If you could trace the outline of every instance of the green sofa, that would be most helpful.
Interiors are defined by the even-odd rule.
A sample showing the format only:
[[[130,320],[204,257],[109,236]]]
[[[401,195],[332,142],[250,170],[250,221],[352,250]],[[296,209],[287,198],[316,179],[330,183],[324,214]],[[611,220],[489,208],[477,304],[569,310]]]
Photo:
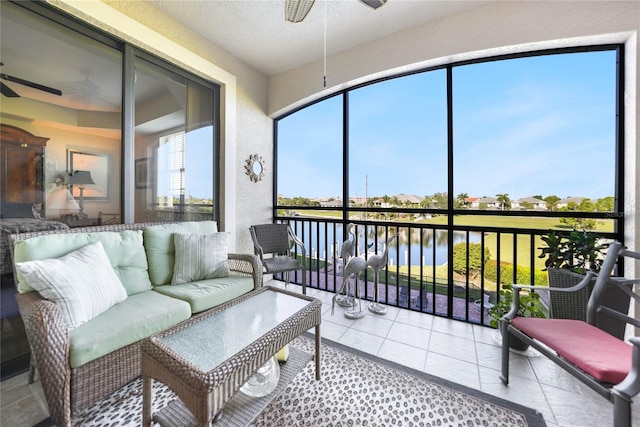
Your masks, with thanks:
[[[171,284],[175,259],[174,233],[210,234],[217,232],[217,223],[210,221],[160,224],[123,224],[19,234],[10,236],[14,264],[32,261],[57,259],[93,243],[100,242],[114,271],[126,290],[126,299],[71,330],[61,306],[44,298],[34,290],[18,268],[14,268],[18,291],[17,300],[32,351],[32,365],[37,366],[52,420],[57,426],[72,425],[74,414],[113,392],[140,375],[140,341],[190,318],[193,314],[204,311],[262,287],[262,268],[258,258],[251,254],[228,254],[229,274],[222,277],[211,278],[180,284]]]

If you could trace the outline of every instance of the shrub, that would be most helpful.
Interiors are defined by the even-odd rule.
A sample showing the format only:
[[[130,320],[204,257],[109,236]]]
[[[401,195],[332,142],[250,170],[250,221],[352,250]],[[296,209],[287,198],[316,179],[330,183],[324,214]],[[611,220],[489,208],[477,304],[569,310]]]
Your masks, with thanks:
[[[485,265],[484,276],[487,280],[498,283],[507,284],[514,284],[513,269],[513,264],[508,262],[500,262],[500,281],[497,280],[497,262],[494,260],[489,260]],[[532,284],[531,282],[530,275],[531,271],[529,267],[518,266],[517,271],[517,275],[515,279],[515,283],[524,284]],[[535,270],[534,273],[534,281],[533,285],[543,286],[547,285],[547,276],[545,272]]]
[[[479,243],[469,243],[469,254],[468,267],[467,264],[467,242],[461,242],[453,246],[453,267],[454,271],[460,274],[466,274],[469,270],[474,271],[472,270],[481,271],[483,257],[482,256],[482,245]],[[488,248],[485,248],[484,257],[485,263],[490,257],[490,253]]]
[[[518,313],[519,316],[542,318],[546,317],[545,309],[543,307],[540,301],[540,295],[534,292],[528,292],[524,290],[520,292],[519,301],[520,303]],[[491,317],[490,322],[491,327],[497,328],[499,324],[499,320],[510,310],[513,299],[513,287],[509,284],[505,284],[500,291],[500,301],[492,307],[490,308],[489,313]]]

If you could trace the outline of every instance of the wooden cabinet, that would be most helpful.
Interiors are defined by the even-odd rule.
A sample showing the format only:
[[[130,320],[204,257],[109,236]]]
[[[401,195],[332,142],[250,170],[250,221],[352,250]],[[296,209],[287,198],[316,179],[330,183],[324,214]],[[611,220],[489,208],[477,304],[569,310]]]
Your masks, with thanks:
[[[1,137],[0,142],[1,151],[0,164],[0,204],[8,203],[25,204],[44,203],[44,184],[43,179],[44,151],[48,138],[37,137],[22,129],[4,124],[0,124]]]

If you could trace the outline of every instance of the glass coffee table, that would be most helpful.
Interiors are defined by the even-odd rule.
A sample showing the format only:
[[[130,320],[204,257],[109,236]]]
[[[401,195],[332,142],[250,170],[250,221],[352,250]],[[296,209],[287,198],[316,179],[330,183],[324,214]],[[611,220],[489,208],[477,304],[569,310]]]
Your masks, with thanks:
[[[320,328],[322,303],[318,299],[271,287],[265,287],[198,315],[168,330],[154,335],[141,344],[141,367],[143,383],[143,426],[151,426],[155,421],[152,412],[152,381],[157,379],[169,387],[180,399],[196,420],[198,426],[209,426],[212,420],[250,377],[276,353],[293,339],[315,326],[315,345],[316,379],[320,380]],[[172,411],[171,405],[161,411]],[[175,419],[181,414],[169,414]]]

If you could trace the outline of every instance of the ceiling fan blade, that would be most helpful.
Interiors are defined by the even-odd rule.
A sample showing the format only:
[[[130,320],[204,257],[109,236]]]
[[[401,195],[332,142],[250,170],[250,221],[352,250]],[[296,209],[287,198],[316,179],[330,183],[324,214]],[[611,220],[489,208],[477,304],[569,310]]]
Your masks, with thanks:
[[[0,74],[1,79],[19,84],[36,89],[49,93],[60,96],[63,94],[60,90],[32,82],[5,74]]]
[[[18,94],[6,85],[4,83],[0,82],[0,93],[5,96],[14,98],[16,97],[20,97],[19,94]]]
[[[360,0],[361,2],[374,9],[376,9],[384,5],[387,1],[388,0]]]
[[[315,0],[285,0],[285,19],[290,22],[295,23],[303,21],[309,12],[314,3]]]

